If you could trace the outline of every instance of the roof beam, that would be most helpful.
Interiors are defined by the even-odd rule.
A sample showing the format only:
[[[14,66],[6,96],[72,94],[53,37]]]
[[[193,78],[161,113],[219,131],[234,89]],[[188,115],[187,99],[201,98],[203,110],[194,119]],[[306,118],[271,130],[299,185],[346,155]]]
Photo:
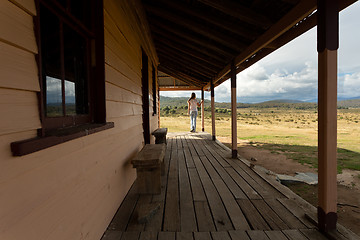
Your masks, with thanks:
[[[266,29],[271,26],[272,22],[266,17],[248,8],[241,6],[239,3],[227,0],[217,1],[219,0],[197,0],[202,3],[216,9],[224,13],[240,20],[259,27]]]
[[[156,0],[161,4],[173,9],[177,12],[181,12],[186,14],[194,18],[200,19],[206,22],[223,29],[230,32],[238,35],[246,39],[252,40],[262,33],[253,28],[248,28],[241,25],[235,22],[229,21],[224,20],[221,15],[214,14],[207,11],[199,11],[199,9],[196,9],[194,5],[190,8],[186,6],[181,2],[177,1],[161,0]]]
[[[252,44],[247,48],[240,54],[235,58],[235,65],[238,66],[252,56],[261,49],[265,47],[270,43],[280,36],[299,22],[311,14],[316,8],[316,1],[303,0],[290,11]],[[215,79],[215,82],[220,80],[230,72],[230,64],[228,64],[217,76]]]
[[[166,67],[171,67],[177,71],[177,72],[181,72],[182,74],[190,77],[193,77],[197,80],[193,80],[196,81],[206,84],[206,82],[210,80],[210,77],[206,75],[201,70],[197,69],[195,69],[195,70],[187,65],[180,65],[178,61],[171,57],[170,58],[167,56],[162,56],[163,61],[166,61],[166,64],[162,64],[160,63],[161,66]]]
[[[194,77],[186,75],[181,72],[175,68],[174,68],[171,66],[162,66],[160,64],[158,69],[165,73],[166,73],[175,78],[188,84],[189,84],[189,86],[197,87],[201,87],[202,88],[205,84]]]
[[[188,91],[193,90],[191,91],[202,90],[202,88],[201,87],[187,86],[189,87],[183,86],[160,86],[159,89],[159,91]]]
[[[150,23],[156,26],[156,28],[160,28],[164,29],[169,35],[173,34],[177,37],[181,39],[184,39],[186,42],[193,43],[196,45],[199,45],[210,50],[218,53],[218,54],[230,59],[234,56],[231,52],[231,49],[227,50],[223,48],[221,44],[211,44],[210,42],[206,41],[206,38],[202,37],[198,37],[196,33],[192,35],[183,30],[176,28],[176,29],[166,24],[168,23],[153,18],[149,20],[152,22]],[[156,31],[156,29],[152,28],[153,31]]]
[[[214,28],[190,20],[190,19],[179,16],[179,13],[170,12],[167,10],[161,9],[157,7],[146,5],[146,9],[151,13],[157,16],[173,23],[175,26],[178,25],[182,26],[190,30],[214,41],[220,43],[225,46],[237,52],[241,51],[247,46],[244,43],[228,36]],[[189,32],[188,35],[193,36]]]
[[[193,43],[185,42],[180,38],[171,34],[160,31],[156,29],[154,29],[155,34],[153,36],[155,40],[156,41],[167,44],[167,45],[179,50],[180,51],[184,51],[188,54],[207,62],[219,67],[223,65],[224,59],[222,56],[214,54],[206,48],[202,48],[201,46],[192,44]]]
[[[166,65],[169,60],[174,63],[176,63],[181,67],[185,67],[193,72],[197,72],[197,73],[205,76],[208,78],[212,78],[215,74],[216,76],[216,71],[207,66],[201,65],[195,61],[184,57],[180,55],[175,51],[171,51],[170,49],[165,50],[165,49],[161,50],[158,50],[159,60],[160,58],[160,64],[165,65]]]
[[[177,50],[183,54],[188,58],[192,58],[196,59],[199,63],[204,63],[208,65],[213,69],[222,69],[223,65],[218,61],[212,60],[207,56],[193,49],[189,49],[185,46],[182,46],[177,44],[162,37],[160,38],[156,38],[155,36],[155,41],[160,45],[162,46],[157,49],[160,49],[164,47]]]

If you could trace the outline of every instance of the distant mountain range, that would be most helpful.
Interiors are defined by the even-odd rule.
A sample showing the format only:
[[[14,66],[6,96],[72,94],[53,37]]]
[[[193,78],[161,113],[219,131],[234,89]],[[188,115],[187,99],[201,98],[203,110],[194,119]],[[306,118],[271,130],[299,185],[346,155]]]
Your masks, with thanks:
[[[246,108],[250,107],[267,108],[280,107],[287,108],[304,109],[308,109],[317,108],[317,99],[316,102],[306,102],[297,100],[285,99],[277,99],[279,100],[274,100],[258,103],[237,103],[237,108]],[[175,107],[186,106],[188,98],[186,97],[168,97],[160,96],[160,107],[170,106]],[[347,108],[360,108],[360,97],[348,100],[338,100],[338,107]],[[224,102],[220,103],[216,102],[215,105],[216,108],[225,108],[229,109],[231,105],[229,102]],[[211,103],[209,100],[205,100],[205,107],[209,107]]]

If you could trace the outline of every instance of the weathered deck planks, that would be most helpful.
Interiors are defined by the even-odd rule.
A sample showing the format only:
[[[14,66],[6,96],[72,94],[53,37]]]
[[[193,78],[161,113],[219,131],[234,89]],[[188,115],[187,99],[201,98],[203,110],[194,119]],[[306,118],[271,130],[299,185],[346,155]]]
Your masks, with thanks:
[[[227,150],[210,139],[209,134],[187,134],[170,138],[169,137],[164,160],[165,164],[165,175],[161,179],[162,190],[161,194],[153,195],[140,195],[136,193],[136,187],[132,187],[119,209],[102,240],[123,239],[169,239],[200,240],[207,239],[211,240],[260,239],[292,239],[296,240],[311,239],[326,239],[305,216],[305,211],[298,207],[296,200],[288,197],[272,184],[242,161],[230,159],[231,155]],[[147,223],[137,223],[137,211],[139,207],[147,204],[159,204],[160,207]]]

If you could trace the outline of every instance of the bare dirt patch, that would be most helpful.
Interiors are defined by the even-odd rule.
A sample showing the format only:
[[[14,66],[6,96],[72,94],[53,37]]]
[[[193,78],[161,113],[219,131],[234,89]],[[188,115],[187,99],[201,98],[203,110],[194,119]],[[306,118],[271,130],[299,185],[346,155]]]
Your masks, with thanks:
[[[360,235],[360,230],[359,226],[360,222],[360,171],[344,169],[342,174],[338,174],[338,215],[339,223],[351,230],[358,235]],[[257,148],[253,146],[246,140],[239,140],[238,147],[238,152],[241,156],[257,165],[259,165],[269,170],[279,174],[295,175],[296,172],[310,172],[317,173],[317,170],[306,164],[302,164],[289,158],[284,154],[277,152],[273,152],[269,150]],[[287,185],[290,189],[316,207],[317,207],[317,186],[308,185],[304,183],[305,184],[295,184]],[[231,138],[227,137],[217,137],[219,141],[230,147],[231,145]],[[255,158],[257,161],[251,161],[251,158]]]

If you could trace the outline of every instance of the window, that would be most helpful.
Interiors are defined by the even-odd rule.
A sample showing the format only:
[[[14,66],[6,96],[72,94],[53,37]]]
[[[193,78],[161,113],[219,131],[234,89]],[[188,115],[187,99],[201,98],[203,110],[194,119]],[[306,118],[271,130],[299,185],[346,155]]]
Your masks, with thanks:
[[[41,89],[41,100],[43,135],[47,135],[51,130],[91,123],[105,123],[105,97],[104,68],[103,11],[102,1],[94,0],[38,0],[37,4],[38,12],[38,41],[40,57],[39,62]]]
[[[10,144],[14,155],[24,155],[72,139],[112,127],[114,123],[106,123],[105,102],[104,41],[103,0],[36,0],[37,15],[34,20],[39,51],[38,62],[41,93],[39,94],[40,104],[40,110],[42,125],[37,138],[17,142]]]

